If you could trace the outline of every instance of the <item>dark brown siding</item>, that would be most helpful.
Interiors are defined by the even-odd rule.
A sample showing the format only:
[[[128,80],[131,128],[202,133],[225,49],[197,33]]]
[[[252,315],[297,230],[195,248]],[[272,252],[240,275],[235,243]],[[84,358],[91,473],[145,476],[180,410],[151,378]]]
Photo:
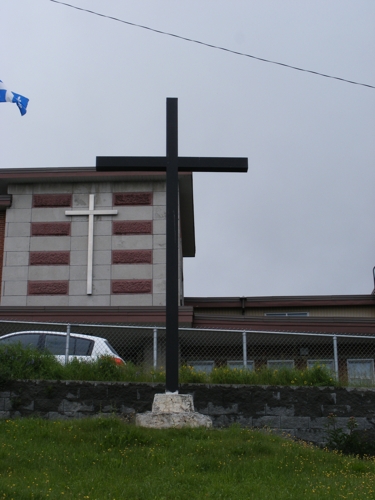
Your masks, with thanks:
[[[6,212],[1,210],[0,214],[0,285],[1,287],[2,275],[3,264],[4,254],[5,229]]]

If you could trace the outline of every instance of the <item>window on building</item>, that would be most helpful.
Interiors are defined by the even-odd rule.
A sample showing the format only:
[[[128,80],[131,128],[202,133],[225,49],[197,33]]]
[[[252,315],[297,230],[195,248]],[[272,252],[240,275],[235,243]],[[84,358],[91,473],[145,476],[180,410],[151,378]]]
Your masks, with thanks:
[[[348,359],[347,361],[348,381],[350,384],[361,385],[368,385],[374,382],[374,359]]]
[[[199,371],[207,373],[211,373],[214,367],[214,361],[207,361],[203,360],[205,361],[190,361],[186,364],[189,364],[187,365],[193,367],[194,370],[198,372]]]
[[[334,360],[332,359],[309,359],[311,360],[307,360],[307,368],[310,369],[314,367],[315,366],[323,366],[325,367],[332,372],[334,372]]]
[[[244,365],[243,360],[228,360],[227,362],[227,366],[231,369],[244,369]],[[254,368],[254,361],[250,360],[248,360],[246,365],[246,369],[251,370],[255,369]]]
[[[294,360],[268,360],[267,363],[267,367],[274,370],[278,370],[284,368],[294,369]]]

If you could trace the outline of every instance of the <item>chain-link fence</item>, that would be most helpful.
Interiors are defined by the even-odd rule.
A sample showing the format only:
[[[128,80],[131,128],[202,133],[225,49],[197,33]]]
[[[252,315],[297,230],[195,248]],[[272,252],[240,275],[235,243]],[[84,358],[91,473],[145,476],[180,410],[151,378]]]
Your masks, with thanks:
[[[179,328],[179,342],[180,364],[186,364],[198,370],[209,372],[215,367],[244,368],[251,370],[267,367],[275,369],[282,367],[303,369],[312,367],[316,364],[325,365],[338,380],[346,381],[350,384],[374,384],[375,336],[288,332]],[[78,324],[22,322],[0,321],[0,345],[6,342],[18,342],[48,350],[65,362],[73,356],[93,359],[104,354],[117,355],[125,361],[151,368],[159,368],[165,366],[165,354],[166,338],[165,327],[158,326]]]

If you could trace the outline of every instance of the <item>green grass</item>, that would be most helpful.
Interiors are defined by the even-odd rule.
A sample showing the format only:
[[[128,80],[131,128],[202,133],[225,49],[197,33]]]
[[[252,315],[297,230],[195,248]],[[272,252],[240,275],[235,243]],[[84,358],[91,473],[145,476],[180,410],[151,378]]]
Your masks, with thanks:
[[[86,362],[74,360],[66,366],[62,365],[50,354],[41,352],[31,348],[24,348],[19,345],[0,346],[0,383],[14,379],[74,380],[141,382],[165,382],[165,370],[133,365],[130,361],[124,365],[116,365],[111,358],[103,356],[94,362]],[[258,370],[236,369],[231,369],[225,366],[216,368],[210,373],[195,371],[191,366],[181,366],[179,379],[181,383],[237,384],[266,385],[324,386],[341,385],[336,382],[326,367],[317,365],[312,368],[303,370],[283,368],[275,370],[264,367]]]
[[[237,427],[221,430],[203,429],[159,430],[138,428],[114,417],[68,421],[49,421],[34,419],[0,420],[0,499],[24,500],[29,499],[143,499],[234,499],[278,500],[289,499],[375,499],[375,461],[362,460],[319,449],[263,432],[258,432]]]

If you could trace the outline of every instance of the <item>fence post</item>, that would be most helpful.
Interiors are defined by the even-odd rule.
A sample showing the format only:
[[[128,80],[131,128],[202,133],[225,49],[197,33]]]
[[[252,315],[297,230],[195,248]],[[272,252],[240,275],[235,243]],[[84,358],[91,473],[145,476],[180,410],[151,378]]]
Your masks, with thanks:
[[[247,369],[247,333],[248,332],[244,331],[242,333],[243,352],[243,361],[244,369]]]
[[[339,379],[339,375],[338,356],[337,337],[335,334],[333,337],[333,342],[334,360],[334,366],[336,378],[337,382]]]
[[[70,336],[70,324],[67,324],[66,344],[65,351],[65,365],[67,365],[69,361],[69,354]]]
[[[157,329],[158,328],[154,327],[153,332],[153,366],[155,370],[157,367]]]

